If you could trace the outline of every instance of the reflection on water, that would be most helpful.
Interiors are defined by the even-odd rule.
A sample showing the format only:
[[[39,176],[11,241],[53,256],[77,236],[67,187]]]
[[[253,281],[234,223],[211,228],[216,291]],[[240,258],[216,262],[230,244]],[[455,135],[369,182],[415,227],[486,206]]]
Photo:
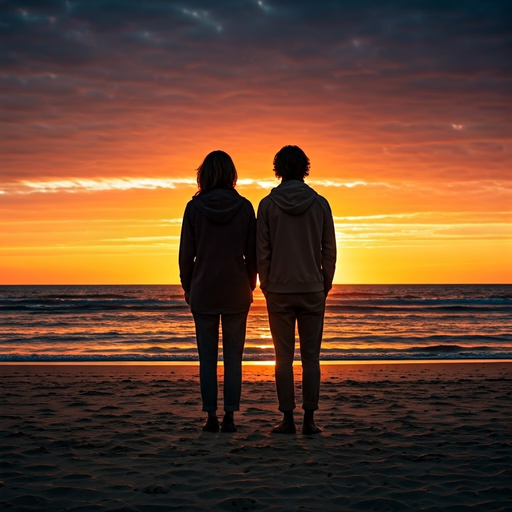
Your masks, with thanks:
[[[1,286],[0,294],[0,361],[22,360],[197,360],[193,321],[179,286]],[[322,354],[324,360],[379,359],[511,358],[512,354],[512,285],[336,285],[328,297]],[[245,360],[273,360],[273,350],[263,295],[257,290],[248,320]]]

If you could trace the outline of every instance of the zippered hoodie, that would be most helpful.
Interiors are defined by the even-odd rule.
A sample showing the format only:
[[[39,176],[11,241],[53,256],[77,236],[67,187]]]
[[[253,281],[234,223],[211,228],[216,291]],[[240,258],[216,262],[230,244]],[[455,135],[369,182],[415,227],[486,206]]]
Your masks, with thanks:
[[[288,293],[306,293],[322,291],[328,292],[331,288],[335,270],[336,256],[336,242],[333,218],[328,201],[301,180],[287,180],[282,183],[260,202],[257,217],[257,256],[260,285],[263,292]]]
[[[254,210],[250,202],[233,189],[215,189],[193,197],[186,206],[182,226],[179,255],[180,277],[183,289],[190,294],[190,306],[193,313],[222,314],[240,313],[248,310],[252,301],[252,292],[256,284],[256,252],[255,248],[256,224]]]

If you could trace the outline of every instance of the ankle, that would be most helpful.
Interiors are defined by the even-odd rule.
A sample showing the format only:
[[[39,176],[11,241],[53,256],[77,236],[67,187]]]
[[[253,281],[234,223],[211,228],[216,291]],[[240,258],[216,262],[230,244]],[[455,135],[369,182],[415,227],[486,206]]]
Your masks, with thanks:
[[[314,410],[310,410],[306,409],[305,411],[304,409],[304,421],[314,421]]]
[[[288,423],[294,423],[294,417],[293,410],[289,411],[283,411],[283,422]]]
[[[234,412],[232,411],[225,411],[224,416],[224,421],[234,421]]]

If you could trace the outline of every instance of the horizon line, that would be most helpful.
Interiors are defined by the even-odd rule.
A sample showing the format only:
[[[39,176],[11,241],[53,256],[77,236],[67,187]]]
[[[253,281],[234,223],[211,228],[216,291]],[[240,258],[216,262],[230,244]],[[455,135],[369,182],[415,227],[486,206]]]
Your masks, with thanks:
[[[474,359],[376,359],[366,360],[362,359],[346,360],[320,360],[320,366],[364,365],[385,364],[383,365],[402,364],[459,364],[512,363],[512,359],[506,358],[501,359],[497,358],[476,358]],[[14,366],[19,365],[34,366],[38,365],[81,366],[188,366],[199,367],[199,361],[142,361],[133,360],[129,361],[0,361],[0,366]],[[275,366],[275,360],[263,360],[261,361],[242,361],[242,366]],[[301,367],[300,360],[293,360],[293,366]],[[223,366],[223,361],[218,361],[218,366]]]
[[[483,285],[492,286],[490,285],[503,286],[512,285],[512,282],[502,282],[498,283],[490,282],[458,282],[442,283],[438,282],[434,283],[424,282],[415,282],[401,283],[391,282],[389,283],[333,283],[333,286],[412,286],[416,285],[421,286],[438,286]],[[181,286],[181,283],[87,283],[30,283],[10,283],[8,284],[0,283],[0,286]],[[254,291],[261,290],[258,286]]]

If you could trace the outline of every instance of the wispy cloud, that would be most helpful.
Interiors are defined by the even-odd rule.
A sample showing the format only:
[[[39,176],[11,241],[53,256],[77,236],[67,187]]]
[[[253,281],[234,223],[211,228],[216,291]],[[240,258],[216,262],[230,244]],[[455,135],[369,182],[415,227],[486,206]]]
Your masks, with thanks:
[[[28,180],[0,183],[0,193],[7,195],[18,194],[22,195],[38,193],[45,194],[64,192],[65,193],[82,193],[116,191],[172,189],[184,188],[189,189],[197,189],[197,184],[195,178],[177,177],[113,177],[111,178],[71,178],[54,180],[50,179]],[[329,193],[321,189],[354,189],[358,188],[377,189],[413,194],[437,196],[447,195],[452,196],[462,194],[488,194],[499,193],[512,194],[512,182],[491,180],[448,182],[438,182],[426,181],[419,183],[415,181],[395,180],[384,181],[378,180],[314,179],[307,179],[307,184],[319,189],[321,193]],[[244,178],[238,180],[238,187],[242,191],[250,189],[269,190],[280,183],[276,180],[269,180],[254,178]]]
[[[221,23],[214,20],[209,12],[205,10],[193,9],[181,8],[181,12],[186,16],[203,24],[206,26],[214,28],[219,33],[223,31],[223,27]]]
[[[335,226],[337,239],[340,250],[366,248],[435,246],[465,240],[474,240],[475,242],[512,240],[512,224],[505,218],[496,217],[494,221],[478,222],[476,219],[450,222],[449,220],[434,222],[364,222],[336,222]]]
[[[474,224],[477,219],[479,224],[494,223],[507,223],[512,221],[512,211],[481,211],[477,212],[471,211],[424,211],[420,212],[411,212],[371,215],[349,216],[335,216],[334,219],[337,224],[358,224],[356,223],[395,225],[401,223],[408,223],[413,222],[417,224],[454,224],[465,223]]]
[[[24,194],[39,193],[47,193],[68,192],[72,193],[81,192],[124,191],[135,189],[149,190],[164,189],[174,189],[178,187],[196,187],[197,183],[194,179],[186,178],[147,178],[127,177],[125,178],[109,178],[87,179],[76,178],[60,180],[48,180],[32,181],[24,180],[16,183],[6,184],[2,185],[4,193]]]
[[[192,178],[158,178],[136,177],[120,177],[118,178],[74,178],[54,180],[24,180],[17,182],[0,184],[2,188],[1,193],[6,194],[21,194],[66,192],[70,193],[87,192],[118,191],[126,191],[135,189],[148,190],[186,188],[197,188],[197,181]],[[320,187],[351,188],[363,186],[382,187],[392,188],[394,186],[383,182],[354,181],[338,179],[324,180],[317,180],[313,179],[307,181],[313,186]],[[244,178],[237,181],[240,188],[250,187],[264,189],[268,189],[278,186],[276,180],[264,180],[253,178]]]
[[[133,242],[145,244],[151,244],[155,242],[162,242],[171,241],[176,242],[181,237],[174,235],[167,235],[163,236],[139,236],[119,238],[107,239],[102,240],[102,242],[127,243],[125,242],[133,243]]]

